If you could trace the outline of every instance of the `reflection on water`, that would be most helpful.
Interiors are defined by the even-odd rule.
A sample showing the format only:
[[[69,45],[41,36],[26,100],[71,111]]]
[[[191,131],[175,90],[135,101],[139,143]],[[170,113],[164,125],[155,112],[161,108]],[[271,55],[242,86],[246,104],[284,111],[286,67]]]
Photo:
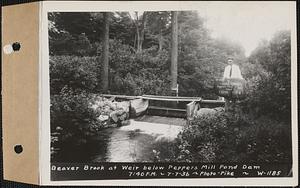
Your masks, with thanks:
[[[115,128],[110,128],[102,130],[95,136],[93,136],[87,144],[82,148],[70,148],[61,149],[60,157],[56,157],[55,162],[152,162],[154,159],[154,155],[153,151],[157,145],[156,143],[162,141],[173,141],[181,130],[185,120],[176,118],[176,124],[174,118],[166,119],[162,119],[159,117],[152,117],[150,118],[151,122],[146,122],[148,118],[143,118],[144,121],[134,120],[130,120],[130,124],[126,126]],[[153,122],[153,118],[155,119],[155,123]]]

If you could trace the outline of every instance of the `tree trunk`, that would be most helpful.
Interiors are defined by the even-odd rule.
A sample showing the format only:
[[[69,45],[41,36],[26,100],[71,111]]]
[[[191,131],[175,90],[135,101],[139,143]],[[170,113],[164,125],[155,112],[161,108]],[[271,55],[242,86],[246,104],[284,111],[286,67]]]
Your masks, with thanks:
[[[142,50],[144,39],[145,24],[146,22],[146,13],[144,12],[142,16],[141,24],[140,24],[138,19],[137,19],[136,23],[137,35],[137,52],[141,52]],[[138,14],[137,17],[138,18]]]
[[[178,46],[178,23],[177,18],[178,12],[176,11],[172,11],[172,19],[171,17],[172,27],[171,52],[171,66],[170,70],[171,76],[171,88],[172,94],[177,94],[177,77],[178,73],[177,72]]]
[[[135,34],[134,39],[134,47],[133,45],[134,49],[136,49],[137,44],[136,40],[137,42],[137,34]]]
[[[144,28],[142,27],[139,32],[140,32],[138,36],[138,47],[137,51],[140,52],[141,52],[143,48],[142,49],[144,38]]]
[[[141,36],[139,27],[137,24],[136,28],[137,36],[136,34],[137,38],[137,52],[140,52],[142,50],[141,43]]]
[[[159,36],[158,35],[158,40],[159,48],[158,50],[160,53],[163,47],[163,40],[162,29],[160,29]]]
[[[103,90],[104,93],[108,91],[109,81],[108,76],[109,78],[109,19],[110,13],[106,12],[104,14],[104,25],[103,42],[103,53],[102,57],[103,65],[102,82],[102,86]]]

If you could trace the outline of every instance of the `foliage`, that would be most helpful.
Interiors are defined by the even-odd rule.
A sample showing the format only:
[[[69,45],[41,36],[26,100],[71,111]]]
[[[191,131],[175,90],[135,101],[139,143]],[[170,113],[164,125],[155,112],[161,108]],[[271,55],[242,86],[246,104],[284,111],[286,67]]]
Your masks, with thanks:
[[[96,13],[98,14],[86,12],[53,12],[48,14],[48,17],[49,21],[53,23],[54,24],[52,24],[55,29],[50,30],[49,35],[50,37],[54,37],[58,36],[54,34],[67,33],[71,34],[70,35],[75,37],[84,33],[88,38],[91,42],[96,42],[99,35],[101,35],[102,31],[101,24],[103,24],[102,18],[102,14]]]
[[[55,131],[61,130],[61,138],[59,138],[60,143],[69,142],[80,144],[81,141],[85,142],[85,139],[94,134],[98,129],[100,125],[96,118],[97,118],[96,113],[89,106],[89,102],[92,96],[86,92],[81,90],[74,90],[66,86],[57,94],[51,95],[51,105],[50,109],[51,117],[51,126],[52,132],[57,132]]]
[[[168,40],[170,37],[169,35],[171,27],[170,21],[171,23],[171,13],[168,11],[160,11],[158,12],[147,12],[147,16],[146,25],[147,29],[145,33],[145,48],[149,48],[153,46],[157,46],[159,51],[166,48],[168,45]]]
[[[226,117],[224,117],[224,113],[220,112],[210,114],[206,114],[205,116],[201,116],[196,119],[191,121],[179,136],[179,148],[181,151],[178,157],[179,160],[183,160],[189,162],[197,161],[200,162],[214,162],[216,159],[216,153],[220,148],[221,144],[220,141],[225,140],[224,137],[226,135],[227,125],[228,125]]]
[[[247,98],[243,102],[244,108],[247,112],[255,114],[256,116],[267,115],[278,120],[283,121],[290,122],[291,116],[291,67],[290,36],[290,32],[286,31],[281,31],[276,34],[269,43],[265,41],[250,55],[248,69],[246,72],[246,78],[248,82],[248,86],[247,91],[248,91]]]
[[[57,94],[66,86],[74,90],[79,89],[91,92],[97,90],[99,83],[99,77],[100,65],[97,57],[88,57],[66,56],[50,56],[50,86],[51,94]]]
[[[189,122],[180,135],[172,150],[180,150],[179,154],[171,159],[174,161],[197,162],[290,162],[292,158],[291,150],[292,146],[291,138],[290,111],[290,78],[290,32],[283,31],[276,34],[270,42],[264,41],[259,46],[251,55],[248,62],[241,65],[245,77],[248,83],[246,88],[247,96],[239,105],[244,110],[237,114],[221,112],[211,115],[200,116]],[[159,160],[164,162],[164,158],[158,155]]]
[[[292,146],[290,125],[286,123],[273,120],[268,117],[262,117],[253,121],[252,125],[242,128],[239,134],[239,138],[238,142],[236,146],[236,150],[239,157],[239,161],[246,162],[291,162],[292,158]]]
[[[169,88],[168,85],[168,71],[166,71],[167,64],[168,58],[168,54],[165,50],[157,52],[155,49],[150,49],[144,50],[140,53],[136,53],[127,45],[121,44],[120,41],[112,41],[110,46],[111,50],[110,56],[111,68],[110,73],[115,76],[111,80],[111,93],[132,95],[153,94],[166,94]]]
[[[91,43],[90,41],[84,33],[76,36],[73,36],[68,33],[61,33],[55,38],[50,38],[49,41],[50,51],[50,55],[66,55],[87,56],[91,56],[95,54],[96,52],[96,44],[98,43]]]
[[[166,70],[168,65],[168,53],[164,50],[158,52],[154,49],[150,49],[144,50],[140,53],[135,53],[130,46],[122,44],[120,41],[110,40],[110,75],[110,86],[111,84],[110,92],[116,94],[138,95],[147,94],[167,94],[169,88],[168,71]],[[99,43],[97,50],[100,57],[89,57],[67,56],[50,56],[50,78],[51,93],[57,93],[65,86],[75,89],[82,89],[94,93],[101,91],[101,66],[102,68],[101,60],[101,48]]]
[[[165,95],[170,94],[168,83],[169,83],[169,69],[170,59],[169,55],[171,38],[170,33],[170,12],[162,11],[164,12],[143,12],[144,20],[139,18],[139,29],[143,25],[143,50],[139,51],[136,50],[137,30],[135,23],[128,12],[111,12],[110,33],[110,93],[136,95],[145,94],[152,94]],[[241,46],[224,39],[211,39],[209,30],[204,25],[204,19],[198,16],[197,12],[191,11],[180,11],[178,17],[179,32],[178,73],[179,96],[198,96],[213,99],[217,98],[213,90],[214,80],[222,75],[225,65],[227,56],[230,55],[237,57],[238,63],[243,64],[245,58]],[[103,17],[102,13],[49,13],[49,20],[50,52],[54,55],[68,55],[99,57],[99,65],[103,64],[101,61],[102,51],[101,47],[102,43]],[[101,85],[97,88],[101,89]],[[143,21],[144,25],[140,22]]]
[[[217,97],[214,93],[213,88],[215,80],[222,76],[228,56],[234,56],[237,64],[243,64],[245,58],[243,49],[240,45],[225,39],[214,39],[210,37],[210,34],[208,29],[204,27],[204,19],[198,16],[197,12],[185,11],[187,12],[180,12],[178,17],[179,27],[179,47],[178,66],[179,94],[183,96],[198,96],[210,99],[216,99]]]
[[[251,118],[247,115],[243,114],[234,114],[220,111],[210,115],[200,116],[188,122],[189,123],[178,136],[177,140],[171,143],[167,142],[162,144],[168,147],[169,156],[165,154],[166,152],[164,148],[160,147],[155,151],[156,160],[160,162],[164,161],[181,162],[267,162],[291,162],[292,158],[291,151],[292,145],[289,126],[285,123],[280,122],[264,117],[257,119]]]

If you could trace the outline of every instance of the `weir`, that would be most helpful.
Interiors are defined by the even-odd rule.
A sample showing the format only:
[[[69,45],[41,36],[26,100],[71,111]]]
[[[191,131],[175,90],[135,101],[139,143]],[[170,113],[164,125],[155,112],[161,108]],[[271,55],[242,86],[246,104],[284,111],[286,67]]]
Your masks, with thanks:
[[[137,96],[115,95],[103,94],[102,97],[108,98],[112,98],[117,101],[126,101],[130,102],[130,118],[135,118],[142,115],[159,116],[170,117],[183,118],[187,119],[192,118],[196,111],[200,110],[200,108],[207,108],[224,107],[226,101],[218,100],[206,100],[199,97],[190,97],[168,96],[147,95]]]

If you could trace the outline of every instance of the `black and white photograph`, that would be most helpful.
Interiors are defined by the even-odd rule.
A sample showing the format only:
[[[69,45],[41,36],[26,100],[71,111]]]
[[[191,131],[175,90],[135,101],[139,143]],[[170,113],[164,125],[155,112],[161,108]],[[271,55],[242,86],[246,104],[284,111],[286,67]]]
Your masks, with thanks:
[[[105,164],[124,163],[130,164],[165,165],[167,169],[176,170],[176,165],[193,164],[189,170],[198,169],[238,170],[261,170],[266,165],[263,177],[292,177],[293,154],[292,147],[291,46],[291,32],[293,24],[290,18],[291,4],[269,2],[264,4],[254,3],[229,3],[221,6],[211,6],[193,7],[189,10],[157,10],[139,9],[135,11],[56,11],[48,12],[48,25],[50,92],[51,164],[51,171],[59,171],[81,165],[90,170],[101,169]],[[234,174],[223,170],[213,177],[240,177],[248,173]],[[75,164],[71,167],[62,166],[58,164]],[[250,176],[257,177],[261,175],[255,172]],[[278,164],[281,169],[271,169]]]

